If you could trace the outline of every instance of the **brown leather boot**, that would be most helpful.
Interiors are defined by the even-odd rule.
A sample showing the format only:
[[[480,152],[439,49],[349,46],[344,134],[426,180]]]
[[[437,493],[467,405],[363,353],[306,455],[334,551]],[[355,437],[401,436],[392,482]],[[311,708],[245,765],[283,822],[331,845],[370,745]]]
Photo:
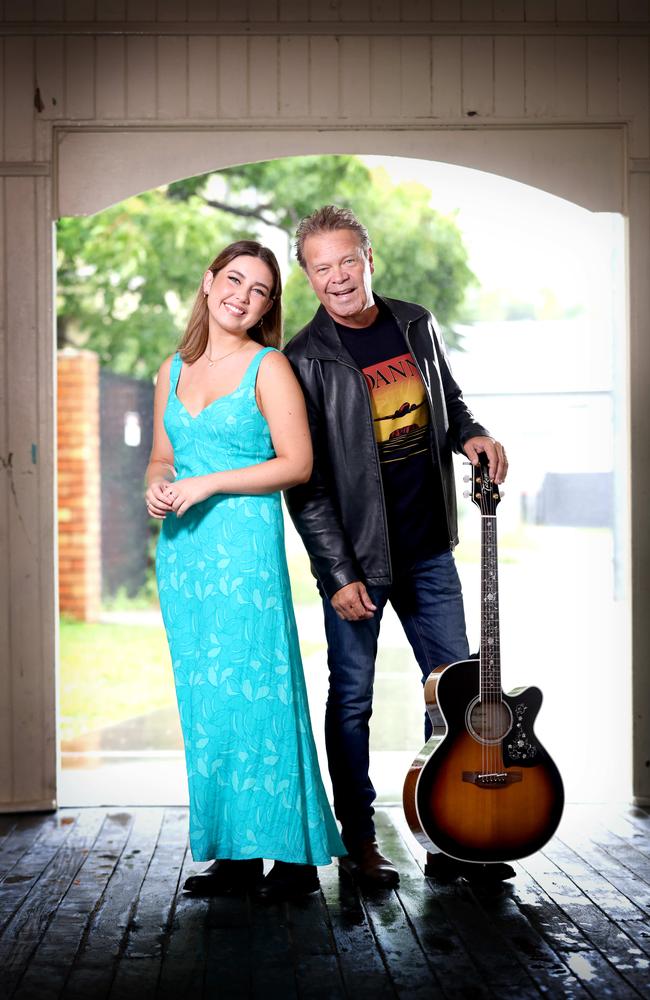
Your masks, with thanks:
[[[371,837],[350,848],[347,856],[341,858],[339,862],[339,869],[360,884],[368,888],[393,888],[399,886],[399,873],[393,864],[381,854],[376,839]]]

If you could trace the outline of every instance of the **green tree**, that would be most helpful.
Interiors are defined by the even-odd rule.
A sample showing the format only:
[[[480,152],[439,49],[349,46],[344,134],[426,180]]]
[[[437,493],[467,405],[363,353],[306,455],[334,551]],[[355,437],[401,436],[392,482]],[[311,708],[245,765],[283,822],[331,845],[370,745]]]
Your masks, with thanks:
[[[205,266],[222,246],[234,239],[256,237],[267,224],[292,237],[298,220],[321,204],[334,203],[350,208],[368,225],[375,254],[377,290],[389,296],[415,300],[434,310],[451,346],[458,346],[453,324],[461,318],[466,291],[475,280],[455,220],[441,216],[430,207],[430,191],[418,184],[393,185],[383,171],[371,171],[353,156],[316,156],[290,158],[250,164],[191,178],[133,197],[96,215],[61,219],[58,224],[58,344],[88,347],[98,352],[102,364],[115,371],[145,377],[152,375],[177,343]],[[317,302],[297,264],[291,264],[284,295],[286,338],[294,335],[313,315]]]
[[[164,189],[156,189],[125,201],[91,217],[62,218],[57,225],[58,282],[57,287],[57,336],[59,348],[70,345],[90,348],[99,354],[101,364],[115,371],[143,377],[152,376],[165,356],[174,351],[188,306],[193,301],[203,269],[220,247],[234,238],[235,227],[231,221],[207,208],[200,197],[192,197],[181,203],[171,202]]]

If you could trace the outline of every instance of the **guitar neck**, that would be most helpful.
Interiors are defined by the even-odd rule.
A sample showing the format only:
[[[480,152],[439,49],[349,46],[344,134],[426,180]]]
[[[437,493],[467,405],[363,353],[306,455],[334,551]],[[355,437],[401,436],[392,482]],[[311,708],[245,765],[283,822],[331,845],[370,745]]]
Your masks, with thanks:
[[[481,628],[480,651],[480,699],[501,698],[499,610],[497,536],[497,517],[493,514],[481,516],[482,529],[481,548]]]

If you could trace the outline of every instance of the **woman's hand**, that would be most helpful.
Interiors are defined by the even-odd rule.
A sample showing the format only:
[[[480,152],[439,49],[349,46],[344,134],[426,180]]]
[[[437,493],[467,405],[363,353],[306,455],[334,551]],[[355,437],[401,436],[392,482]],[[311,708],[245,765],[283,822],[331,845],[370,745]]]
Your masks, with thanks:
[[[167,491],[171,484],[166,480],[159,480],[150,484],[145,493],[145,499],[148,513],[152,517],[158,519],[164,519],[167,514],[171,512],[172,508],[171,503],[167,495]]]
[[[166,484],[165,495],[173,511],[180,517],[194,505],[206,499],[215,492],[214,476],[202,476],[190,477]]]

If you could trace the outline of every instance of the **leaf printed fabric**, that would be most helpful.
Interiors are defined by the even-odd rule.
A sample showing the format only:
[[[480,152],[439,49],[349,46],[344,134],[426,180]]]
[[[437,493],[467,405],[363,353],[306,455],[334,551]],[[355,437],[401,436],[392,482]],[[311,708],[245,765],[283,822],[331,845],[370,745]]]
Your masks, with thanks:
[[[262,496],[217,494],[189,509],[181,519],[170,513],[164,520],[158,546],[156,564],[160,603],[170,648],[186,757],[190,802],[190,841],[193,860],[267,858],[298,863],[329,864],[331,857],[346,854],[323,788],[313,739],[286,562],[280,493]],[[177,479],[256,464],[275,456],[269,429],[255,401],[256,376],[262,359],[273,348],[265,348],[256,353],[238,388],[192,417],[175,394],[182,364],[179,354],[173,357],[164,423],[174,450]]]

